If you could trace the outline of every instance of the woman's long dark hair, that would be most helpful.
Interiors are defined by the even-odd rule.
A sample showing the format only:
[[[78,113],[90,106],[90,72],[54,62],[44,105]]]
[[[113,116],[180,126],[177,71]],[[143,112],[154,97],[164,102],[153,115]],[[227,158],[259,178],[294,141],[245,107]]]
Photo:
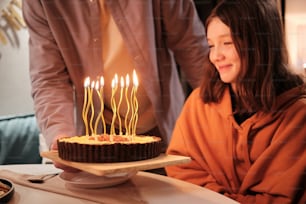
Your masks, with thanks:
[[[292,73],[288,69],[288,56],[280,13],[274,0],[223,0],[214,8],[205,23],[206,30],[213,17],[218,17],[226,25],[230,28],[233,41],[241,60],[241,69],[236,86],[236,99],[237,107],[236,111],[241,113],[246,112],[253,112],[261,110],[265,112],[269,111],[275,102],[277,96],[285,91],[304,83],[302,78]],[[201,88],[201,95],[205,103],[215,102],[219,102],[223,95],[225,88],[229,85],[222,82],[218,73],[213,65],[210,63],[205,69],[204,78]]]

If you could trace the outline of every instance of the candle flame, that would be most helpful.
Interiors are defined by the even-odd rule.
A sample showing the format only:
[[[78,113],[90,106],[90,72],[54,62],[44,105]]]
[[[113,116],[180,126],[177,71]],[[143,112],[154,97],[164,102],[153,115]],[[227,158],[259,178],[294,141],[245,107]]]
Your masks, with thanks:
[[[121,84],[121,88],[124,88],[124,79],[121,75],[120,80]]]
[[[104,77],[102,75],[100,78],[100,84],[102,88],[104,85]]]
[[[115,84],[117,87],[118,83],[118,75],[116,73],[114,78],[115,80]]]
[[[86,77],[84,81],[84,87],[87,88],[90,84],[90,77]]]
[[[139,84],[136,72],[137,71],[133,70],[133,83],[135,87],[138,87]]]
[[[115,87],[115,79],[112,79],[111,86],[113,90]]]
[[[127,73],[126,78],[126,82],[125,80],[126,84],[126,88],[127,87],[129,86],[130,78],[129,80],[129,75]]]
[[[99,81],[96,81],[95,84],[95,88],[98,92],[99,89],[99,85],[100,87]]]
[[[92,81],[91,84],[91,88],[94,89],[95,85],[95,81]]]

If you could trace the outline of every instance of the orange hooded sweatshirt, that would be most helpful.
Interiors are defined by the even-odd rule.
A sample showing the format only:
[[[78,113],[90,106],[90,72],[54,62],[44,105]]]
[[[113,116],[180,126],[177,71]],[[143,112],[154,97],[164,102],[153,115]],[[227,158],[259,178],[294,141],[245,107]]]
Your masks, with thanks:
[[[192,159],[191,163],[166,167],[167,175],[199,185],[223,194],[242,203],[257,203],[261,204],[282,203],[306,203],[305,185],[306,175],[306,86],[304,85],[290,90],[277,97],[277,103],[268,114],[258,112],[238,125],[233,116],[229,90],[226,91],[221,102],[217,104],[204,104],[200,96],[199,88],[194,90],[186,102],[180,116],[177,121],[167,153],[170,154],[188,156]]]

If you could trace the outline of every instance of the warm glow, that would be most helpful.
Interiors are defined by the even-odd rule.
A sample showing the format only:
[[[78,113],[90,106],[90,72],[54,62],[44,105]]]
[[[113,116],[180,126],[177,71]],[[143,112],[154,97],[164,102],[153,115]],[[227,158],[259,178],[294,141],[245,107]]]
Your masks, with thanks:
[[[116,73],[114,77],[115,84],[116,88],[118,84],[118,75]]]
[[[99,85],[100,87],[99,82],[100,81],[96,81],[95,84],[95,88],[98,92],[99,88]]]
[[[125,80],[126,84],[126,87],[128,87],[130,82],[129,75],[127,73],[126,78],[126,82]]]
[[[115,83],[115,79],[112,79],[111,86],[112,89],[114,89],[116,85]]]
[[[104,77],[102,75],[100,78],[100,84],[102,88],[104,85]]]
[[[129,93],[130,79],[129,73],[124,76],[118,76],[116,73],[111,81],[111,108],[113,113],[112,120],[110,126],[110,140],[113,141],[113,135],[116,135],[115,128],[115,124],[118,124],[119,135],[123,135],[123,126],[125,126],[125,135],[132,137],[136,134],[136,126],[138,118],[138,110],[137,91],[139,84],[138,78],[135,70],[133,70],[132,82],[133,84]],[[88,136],[95,136],[95,139],[97,139],[97,135],[101,132],[98,128],[100,121],[101,121],[104,134],[106,134],[106,125],[103,114],[104,110],[103,91],[105,84],[104,77],[98,77],[96,81],[91,81],[89,77],[86,77],[84,81],[84,100],[82,116],[83,118],[87,137]],[[95,109],[93,99],[93,98],[97,96],[99,97],[100,105],[100,110],[97,112],[98,114],[95,121],[94,120]],[[120,108],[122,103],[126,103],[125,118],[124,124],[122,124],[120,112]],[[89,117],[89,121],[86,119]]]
[[[91,84],[91,88],[94,89],[95,87],[95,81],[92,81]]]
[[[135,87],[138,87],[139,84],[138,79],[136,73],[135,69],[134,71],[133,69],[133,83]]]
[[[84,81],[84,87],[87,88],[90,84],[90,77],[86,77]]]

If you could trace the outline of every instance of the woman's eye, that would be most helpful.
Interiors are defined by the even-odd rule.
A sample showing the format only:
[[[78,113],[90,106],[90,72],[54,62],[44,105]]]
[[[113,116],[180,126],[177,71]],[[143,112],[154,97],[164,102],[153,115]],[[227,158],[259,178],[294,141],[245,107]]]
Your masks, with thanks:
[[[215,46],[211,45],[208,45],[209,49],[213,48]]]
[[[232,42],[224,42],[224,45],[232,45],[234,43]]]

